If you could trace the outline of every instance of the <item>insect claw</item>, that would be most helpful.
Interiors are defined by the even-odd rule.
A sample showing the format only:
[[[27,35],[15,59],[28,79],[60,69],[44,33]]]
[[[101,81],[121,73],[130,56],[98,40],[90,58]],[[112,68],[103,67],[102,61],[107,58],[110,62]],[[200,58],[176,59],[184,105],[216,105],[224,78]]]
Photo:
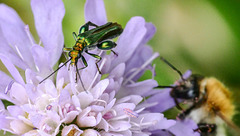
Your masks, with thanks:
[[[98,63],[95,63],[98,71],[100,75],[101,73],[102,75],[102,73],[99,68],[97,64]]]
[[[114,55],[118,56],[118,55],[115,51],[111,50],[112,53],[113,51]]]

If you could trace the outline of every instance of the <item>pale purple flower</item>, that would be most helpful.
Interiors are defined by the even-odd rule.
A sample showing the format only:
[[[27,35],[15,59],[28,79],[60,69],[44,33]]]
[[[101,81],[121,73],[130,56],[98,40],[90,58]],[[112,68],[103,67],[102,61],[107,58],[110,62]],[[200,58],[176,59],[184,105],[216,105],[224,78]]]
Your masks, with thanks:
[[[43,136],[62,134],[60,135],[113,136],[145,136],[150,135],[155,131],[169,128],[175,125],[176,121],[172,120],[167,120],[162,113],[146,110],[147,106],[140,104],[149,93],[157,84],[156,80],[150,79],[139,82],[137,81],[147,69],[154,71],[154,69],[151,65],[152,60],[158,57],[159,53],[153,53],[152,49],[146,45],[147,41],[152,38],[156,30],[154,26],[150,23],[146,23],[142,17],[133,17],[127,24],[117,42],[117,47],[113,50],[119,54],[117,56],[113,54],[107,55],[103,51],[93,50],[93,52],[102,56],[102,60],[99,64],[100,70],[104,74],[100,75],[95,65],[95,59],[86,55],[88,67],[80,71],[81,78],[86,89],[85,91],[80,81],[75,82],[76,71],[74,67],[63,66],[57,73],[56,79],[50,78],[45,81],[41,84],[38,83],[52,71],[53,66],[58,60],[62,52],[63,44],[63,38],[61,22],[64,15],[64,7],[61,0],[32,0],[31,4],[34,16],[36,28],[40,39],[37,43],[33,38],[28,28],[13,9],[3,4],[0,5],[0,59],[9,71],[13,78],[10,77],[4,73],[0,72],[3,81],[1,82],[0,87],[3,91],[0,94],[0,98],[15,104],[6,108],[0,103],[1,112],[0,115],[0,129],[18,135],[23,135],[27,136],[32,135]],[[85,19],[99,25],[107,24],[107,20],[103,0],[87,0],[85,7]],[[132,117],[125,113],[124,109],[134,112],[137,117]],[[25,78],[22,77],[16,66],[25,71]],[[78,67],[84,66],[79,62]],[[154,105],[154,102],[149,104]]]

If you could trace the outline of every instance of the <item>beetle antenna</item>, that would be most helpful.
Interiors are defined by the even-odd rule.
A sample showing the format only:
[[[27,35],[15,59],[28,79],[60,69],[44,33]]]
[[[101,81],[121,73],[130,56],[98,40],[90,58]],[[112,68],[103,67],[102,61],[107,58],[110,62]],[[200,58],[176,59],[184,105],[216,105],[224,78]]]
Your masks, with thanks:
[[[66,64],[72,59],[70,59],[65,62],[64,63],[64,64],[60,66],[53,72],[41,81],[38,83],[40,84],[44,81],[50,77],[54,74]]]
[[[182,80],[185,81],[185,79],[183,77],[182,73],[175,67],[169,62],[164,58],[162,57],[160,57],[160,59],[173,69],[175,71],[179,74]]]

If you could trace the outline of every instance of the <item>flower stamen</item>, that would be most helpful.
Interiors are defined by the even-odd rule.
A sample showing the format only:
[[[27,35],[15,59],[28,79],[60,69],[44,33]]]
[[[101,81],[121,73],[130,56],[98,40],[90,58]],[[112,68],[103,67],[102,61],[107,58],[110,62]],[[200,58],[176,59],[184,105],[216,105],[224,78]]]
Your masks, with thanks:
[[[25,31],[32,45],[34,44],[33,39],[31,36],[29,29],[29,26],[27,25],[25,25]]]
[[[24,61],[24,59],[19,49],[15,44],[14,46],[20,58]]]
[[[7,94],[11,88],[14,82],[14,80],[12,80],[8,85],[6,88],[4,93]]]
[[[148,65],[156,58],[159,56],[159,53],[154,53],[143,65],[139,68],[130,76],[124,81],[123,85],[126,85],[130,80],[131,82],[132,77],[133,78],[140,72]]]

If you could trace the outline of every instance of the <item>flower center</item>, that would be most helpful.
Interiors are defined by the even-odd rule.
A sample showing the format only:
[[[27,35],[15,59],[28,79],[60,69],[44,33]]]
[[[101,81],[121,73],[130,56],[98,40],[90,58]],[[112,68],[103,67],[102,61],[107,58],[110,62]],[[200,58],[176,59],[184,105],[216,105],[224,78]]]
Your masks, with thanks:
[[[95,118],[96,114],[96,113],[91,111],[91,112],[88,113],[88,116],[94,116]]]
[[[62,109],[62,111],[64,115],[70,112],[75,110],[76,109],[74,105],[73,104],[69,104],[69,102],[67,105],[66,103]]]
[[[108,120],[114,117],[113,113],[110,111],[105,114],[103,116],[104,119]]]
[[[48,120],[50,121],[46,121],[48,122],[44,124],[43,127],[43,131],[49,134],[53,134],[56,128],[57,124],[55,122]]]

